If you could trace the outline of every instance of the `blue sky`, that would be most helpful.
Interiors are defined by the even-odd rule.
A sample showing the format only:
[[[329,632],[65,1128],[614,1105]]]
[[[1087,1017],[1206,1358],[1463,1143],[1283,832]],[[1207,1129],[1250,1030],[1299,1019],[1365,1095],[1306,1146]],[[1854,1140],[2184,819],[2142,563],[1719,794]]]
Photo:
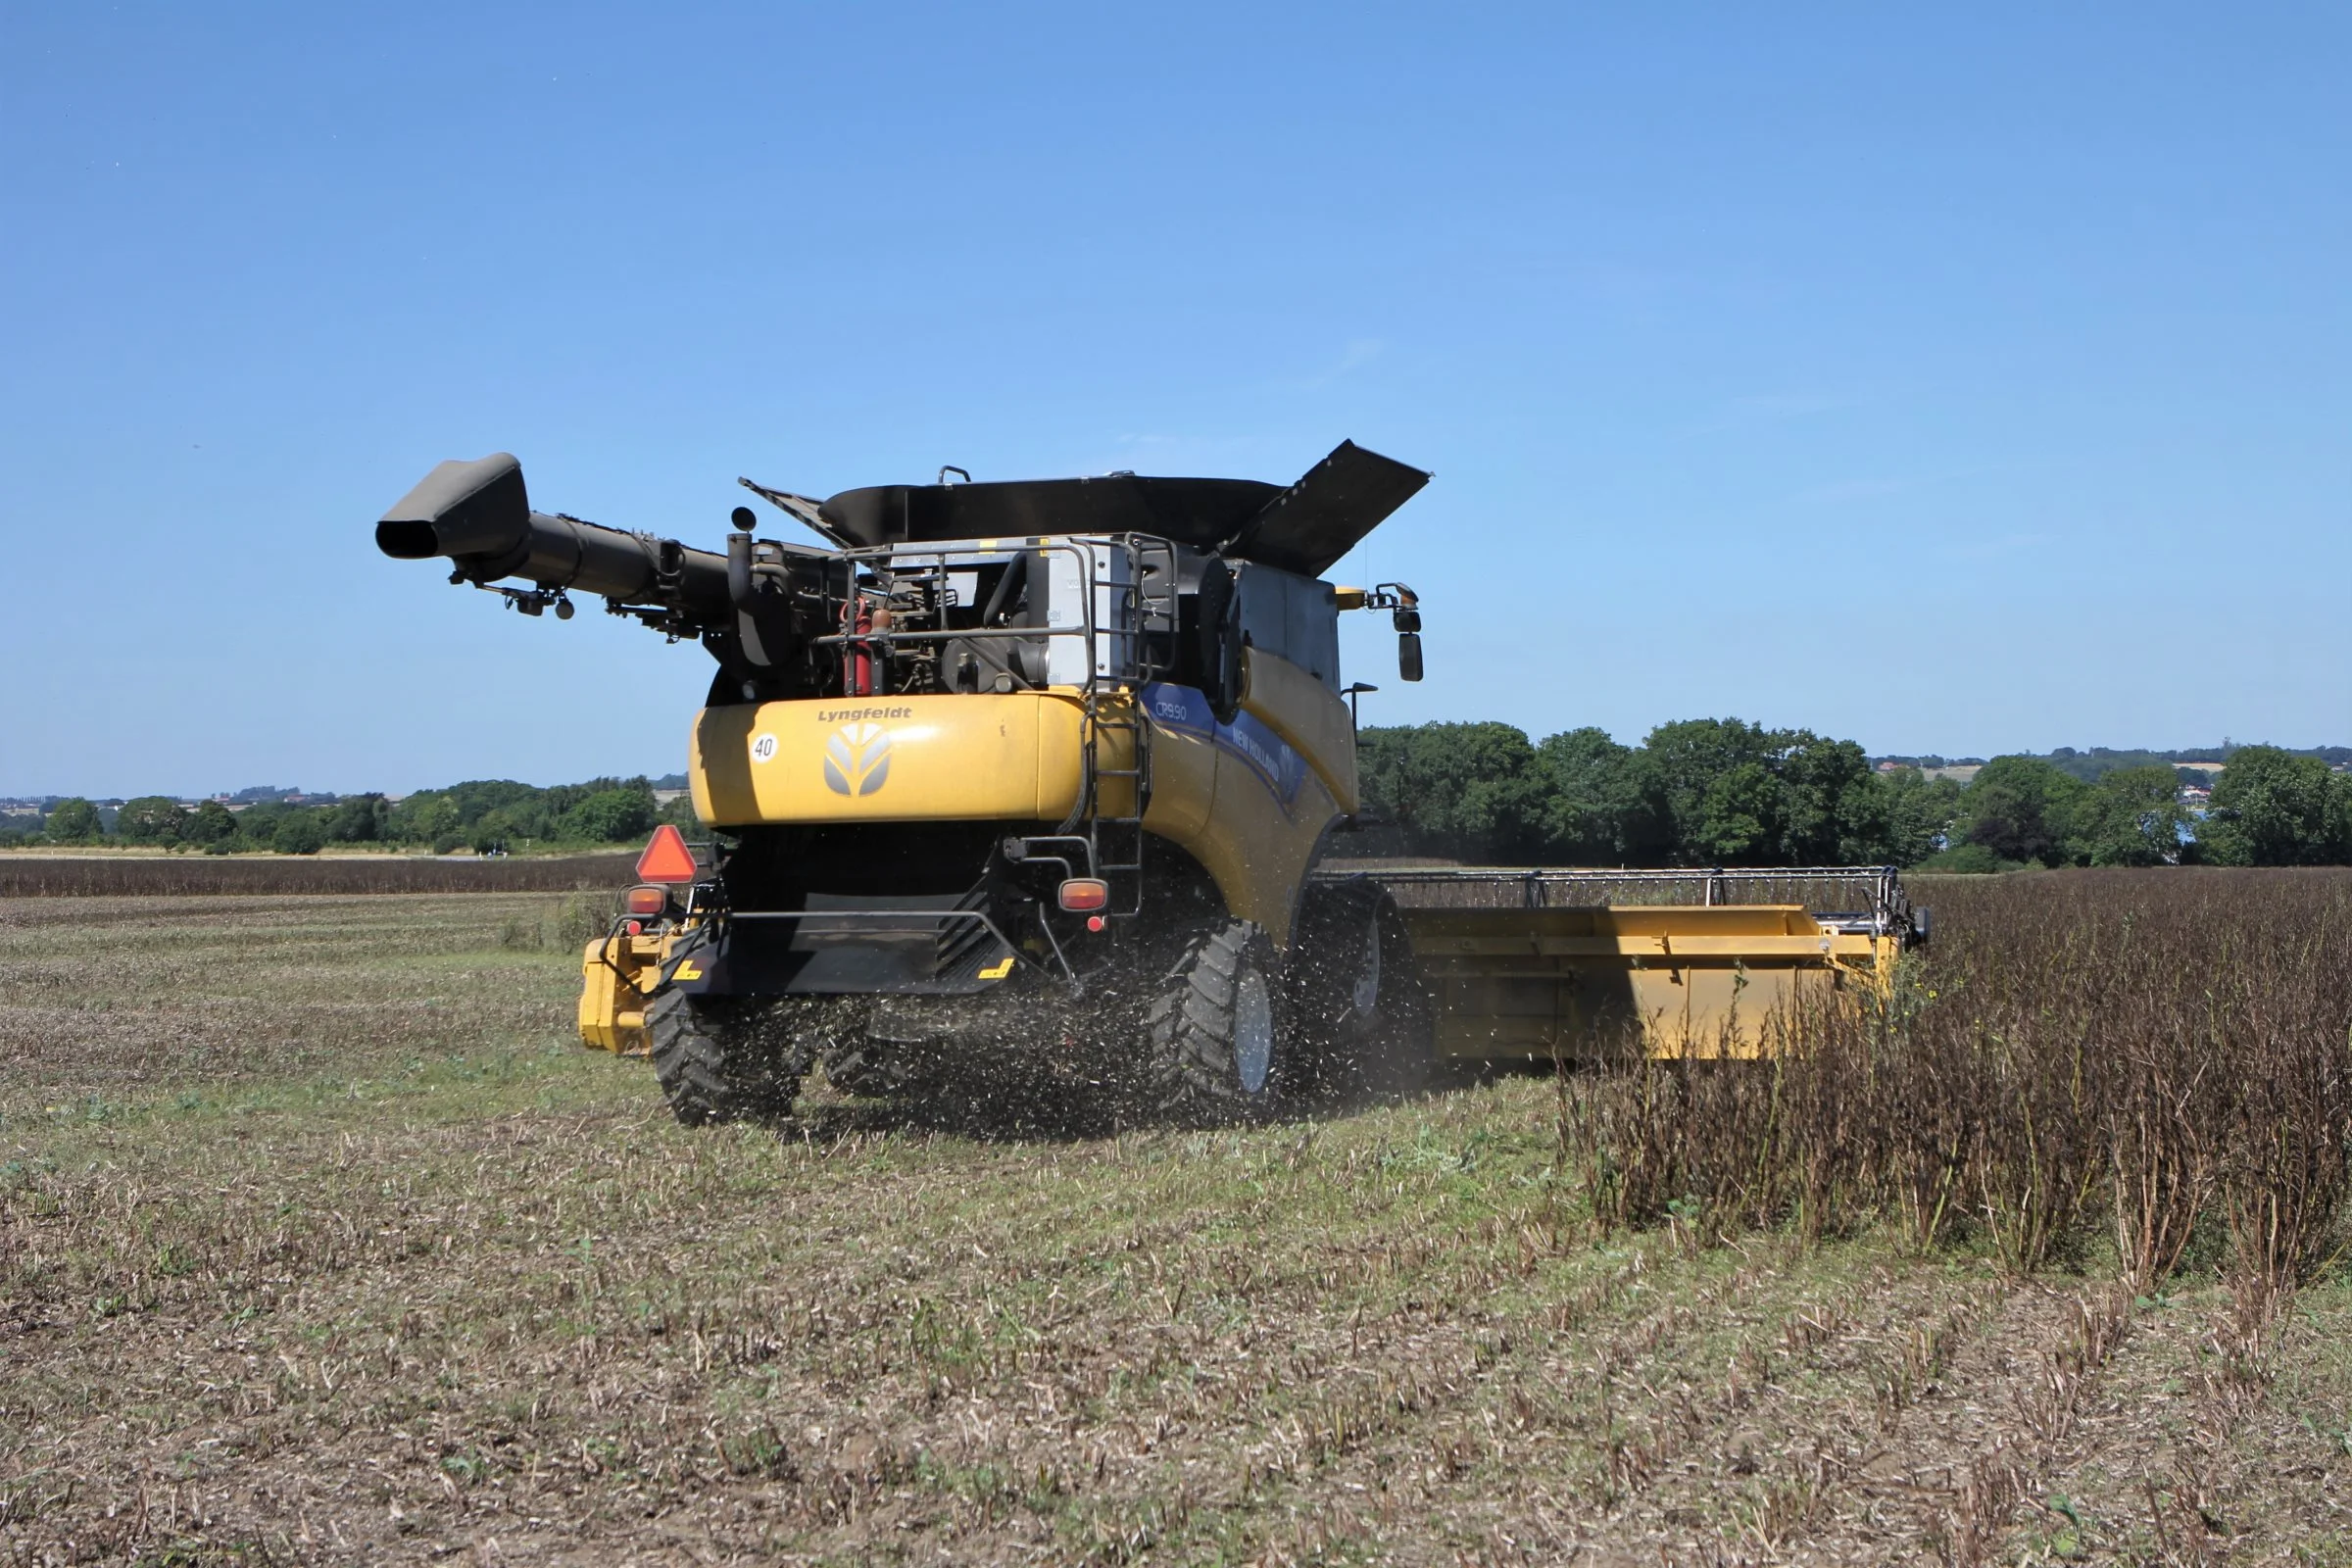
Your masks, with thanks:
[[[597,614],[530,622],[372,550],[371,520],[437,460],[515,451],[539,507],[715,543],[744,474],[807,493],[929,477],[945,462],[996,478],[1132,469],[1292,479],[1343,436],[1437,471],[1437,481],[1336,573],[1409,580],[1427,600],[1430,679],[1402,688],[1376,624],[1349,632],[1368,722],[1492,716],[1545,732],[1728,714],[1856,738],[1874,753],[2352,738],[2352,11],[2138,6],[1916,8],[1221,7],[204,8],[119,5],[0,11],[0,566],[13,590],[0,624],[0,792],[200,791],[266,781],[343,790],[677,768],[709,661]]]

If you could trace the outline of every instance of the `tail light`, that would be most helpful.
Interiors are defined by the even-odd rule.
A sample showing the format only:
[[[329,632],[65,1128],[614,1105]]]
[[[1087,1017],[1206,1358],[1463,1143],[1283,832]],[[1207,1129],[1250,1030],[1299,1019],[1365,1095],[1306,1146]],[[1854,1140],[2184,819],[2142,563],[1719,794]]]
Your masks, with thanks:
[[[1061,909],[1072,912],[1092,912],[1107,907],[1110,894],[1107,882],[1099,878],[1069,878],[1060,883],[1057,892],[1057,902]]]
[[[641,885],[629,888],[624,895],[623,902],[625,912],[633,916],[657,916],[665,912],[669,897],[667,889],[660,886]]]

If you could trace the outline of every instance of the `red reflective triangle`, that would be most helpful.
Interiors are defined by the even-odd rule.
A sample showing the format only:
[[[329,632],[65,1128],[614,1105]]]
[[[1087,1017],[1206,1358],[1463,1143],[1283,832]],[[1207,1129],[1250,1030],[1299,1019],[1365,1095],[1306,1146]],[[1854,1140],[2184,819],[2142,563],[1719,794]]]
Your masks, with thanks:
[[[675,824],[663,823],[658,827],[636,865],[636,876],[641,882],[662,884],[689,883],[695,880],[699,870],[693,854]]]

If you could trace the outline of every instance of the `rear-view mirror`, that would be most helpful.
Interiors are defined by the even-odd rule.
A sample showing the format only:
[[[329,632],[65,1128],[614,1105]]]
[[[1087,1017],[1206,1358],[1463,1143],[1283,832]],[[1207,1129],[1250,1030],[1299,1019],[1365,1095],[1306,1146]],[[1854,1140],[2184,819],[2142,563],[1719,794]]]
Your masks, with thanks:
[[[1413,630],[1398,634],[1398,662],[1400,679],[1409,682],[1419,682],[1423,677],[1423,654],[1420,635]]]

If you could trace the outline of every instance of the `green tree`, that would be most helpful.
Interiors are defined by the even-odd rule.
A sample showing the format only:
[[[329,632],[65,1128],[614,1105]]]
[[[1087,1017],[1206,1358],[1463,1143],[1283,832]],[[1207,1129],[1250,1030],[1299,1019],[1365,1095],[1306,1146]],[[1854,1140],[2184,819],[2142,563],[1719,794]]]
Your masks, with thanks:
[[[318,811],[298,810],[286,814],[277,821],[270,840],[270,847],[280,854],[297,855],[315,855],[324,848],[327,838]]]
[[[492,809],[476,819],[468,830],[468,839],[476,854],[486,855],[494,851],[510,851],[517,841],[525,837],[505,809]]]
[[[175,801],[166,797],[152,796],[129,800],[117,812],[117,833],[127,842],[142,844],[175,844],[182,838],[190,813]]]
[[[101,836],[101,820],[96,807],[87,799],[75,797],[62,800],[49,811],[44,826],[45,834],[54,844],[79,844],[92,842]]]
[[[393,808],[388,818],[386,836],[399,841],[433,844],[455,835],[463,824],[458,803],[448,793],[435,791],[412,794]]]
[[[657,818],[650,786],[641,789],[613,788],[597,791],[566,810],[561,820],[565,836],[598,842],[625,842],[650,834]]]
[[[514,780],[475,780],[463,782],[441,792],[454,808],[455,816],[434,835],[437,840],[454,834],[468,844],[483,836],[476,828],[492,812],[502,813],[502,826],[493,830],[503,836],[533,837],[549,836],[555,815],[614,781],[605,780],[592,787],[575,787],[559,805],[554,799],[561,791],[544,791]]]
[[[1987,849],[2002,860],[2057,866],[2075,863],[2074,811],[2087,786],[2047,762],[2030,756],[1995,757],[1979,770],[1962,795],[1963,841]]]
[[[1793,864],[1883,863],[1890,858],[1885,804],[1877,776],[1858,743],[1826,738],[1801,729],[1771,732],[1778,765],[1773,768],[1782,785],[1784,826],[1780,852]]]
[[[2178,862],[2181,852],[2180,826],[2186,821],[2186,811],[2180,806],[2178,777],[2170,765],[2157,764],[2109,770],[2074,803],[2073,838],[2079,854],[2085,855],[2093,866],[2146,866]]]
[[[1685,859],[1731,865],[1766,864],[1785,858],[1780,848],[1787,834],[1786,796],[1780,781],[1762,761],[1740,761],[1705,781],[1693,813],[1682,819],[1680,845]]]
[[[239,841],[250,848],[272,849],[276,830],[289,815],[295,814],[298,809],[279,801],[263,801],[247,805],[235,813]]]
[[[2270,746],[2250,746],[2233,750],[2213,790],[2209,813],[2197,836],[2205,858],[2226,865],[2352,864],[2352,778],[2333,773],[2317,758],[2299,757]]]
[[[1645,791],[1638,754],[1597,728],[1588,727],[1549,736],[1536,748],[1537,781],[1542,796],[1541,822],[1544,859],[1552,863],[1596,866],[1637,864],[1663,856],[1668,846],[1660,810]]]
[[[1419,851],[1479,859],[1525,860],[1541,853],[1545,788],[1536,765],[1535,750],[1524,733],[1512,725],[1491,722],[1444,723],[1365,730],[1359,748],[1359,777],[1367,803],[1379,813],[1401,824]]]
[[[226,844],[236,838],[239,829],[236,817],[222,803],[216,800],[207,800],[200,803],[180,828],[180,836],[186,842],[208,847]]]
[[[384,836],[383,829],[388,808],[381,795],[368,794],[347,798],[328,810],[325,827],[327,836],[332,842],[351,843],[374,842]]]
[[[1954,824],[1960,809],[1961,786],[1952,778],[1928,779],[1917,768],[1904,768],[1892,773],[1877,775],[1876,791],[1884,813],[1886,861],[1900,865],[1911,866],[1944,850],[1952,840]]]
[[[1656,802],[1669,828],[1670,858],[1688,864],[1778,865],[1886,859],[1891,855],[1887,808],[1860,746],[1801,730],[1771,730],[1734,718],[1682,721],[1660,726],[1649,734],[1640,758],[1648,797]]]
[[[1708,798],[1717,780],[1744,766],[1761,766],[1769,751],[1766,731],[1738,719],[1702,719],[1669,723],[1653,728],[1642,747],[1641,761],[1647,792],[1661,805],[1671,849],[1669,858],[1688,863],[1711,863],[1721,858],[1720,843],[1725,836],[1739,836],[1746,825],[1738,819],[1736,805],[1742,792],[1738,784],[1725,788],[1711,805]]]

